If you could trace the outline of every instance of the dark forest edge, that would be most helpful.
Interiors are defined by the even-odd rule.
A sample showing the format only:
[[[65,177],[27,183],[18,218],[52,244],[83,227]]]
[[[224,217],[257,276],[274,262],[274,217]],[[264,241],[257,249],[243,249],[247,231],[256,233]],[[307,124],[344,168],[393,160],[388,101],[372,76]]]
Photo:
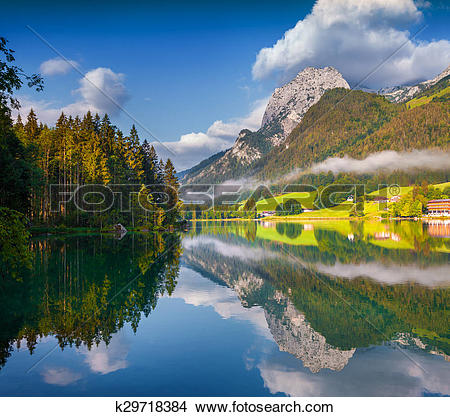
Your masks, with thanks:
[[[20,103],[14,95],[24,84],[39,91],[43,90],[43,80],[39,74],[28,75],[19,67],[15,65],[14,51],[8,47],[8,41],[0,36],[0,251],[3,261],[12,256],[25,256],[23,250],[26,245],[30,229],[34,233],[45,232],[64,233],[70,231],[112,231],[115,224],[121,223],[131,230],[173,230],[181,224],[180,207],[177,197],[178,182],[173,164],[169,159],[165,162],[159,158],[154,149],[146,140],[141,142],[134,124],[128,135],[124,135],[116,126],[112,125],[107,114],[101,117],[88,111],[83,117],[72,117],[61,114],[53,128],[39,122],[34,111],[30,111],[24,122],[19,115],[13,123],[12,112],[20,110]],[[62,191],[68,191],[74,186],[85,186],[91,184],[120,184],[125,191],[125,204],[130,210],[119,210],[115,207],[107,211],[87,212],[72,202],[63,204],[53,201],[54,196],[49,192],[50,186],[57,185]],[[155,194],[155,189],[171,195],[171,207],[166,207],[160,194]],[[51,210],[56,206],[59,210]]]

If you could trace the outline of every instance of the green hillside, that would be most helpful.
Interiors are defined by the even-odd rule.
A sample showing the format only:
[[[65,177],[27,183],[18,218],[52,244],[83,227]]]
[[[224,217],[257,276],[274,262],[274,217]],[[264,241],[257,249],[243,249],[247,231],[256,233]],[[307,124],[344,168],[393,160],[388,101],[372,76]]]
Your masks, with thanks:
[[[434,100],[435,99],[441,98],[449,96],[450,92],[450,87],[446,87],[446,88],[432,95],[428,96],[423,96],[419,98],[415,98],[407,102],[406,104],[409,109],[428,103]]]
[[[333,156],[342,155],[349,152],[358,142],[363,140],[397,115],[403,107],[389,102],[383,97],[375,94],[358,91],[351,91],[341,88],[337,88],[326,92],[319,101],[308,110],[303,119],[286,140],[286,145],[275,148],[258,162],[256,169],[260,171],[261,178],[268,179],[287,173],[298,167],[305,167]]]
[[[378,196],[376,195],[386,196],[390,198],[391,197],[395,195],[400,195],[402,196],[407,194],[412,191],[413,187],[414,186],[407,186],[403,187],[393,188],[390,187],[379,190],[369,193],[369,195]],[[437,188],[442,191],[449,187],[450,187],[450,182],[444,182],[446,183],[434,184],[433,187]],[[395,193],[394,194],[391,192],[395,191]]]
[[[305,192],[301,193],[289,193],[280,195],[273,198],[263,199],[256,203],[257,212],[266,211],[275,211],[279,205],[291,200],[295,200],[306,209],[313,209],[315,201],[317,197],[317,192],[308,193]],[[279,216],[275,216],[278,218],[285,218],[290,220],[294,219],[309,218],[344,218],[349,217],[354,204],[350,202],[345,201],[333,207],[316,210],[295,215]],[[404,186],[402,187],[392,186],[368,193],[369,196],[385,196],[388,198],[398,195],[403,196],[409,193],[413,190],[413,186]],[[364,214],[366,218],[380,216],[385,211],[380,211],[379,203],[372,201],[364,201]],[[432,185],[432,186],[442,191],[450,187],[450,181],[443,183]]]
[[[439,102],[440,101],[448,101],[450,98],[450,75],[441,80],[433,86],[426,90],[421,92],[414,97],[406,103],[407,108],[411,109],[433,101]]]
[[[258,162],[259,176],[264,179],[271,179],[287,173],[298,167],[306,167],[331,157],[347,155],[360,159],[372,153],[388,149],[399,151],[439,147],[447,150],[450,142],[450,109],[446,102],[431,98],[429,102],[409,109],[405,106],[391,103],[381,96],[360,91],[348,91],[344,89],[328,90],[318,103],[311,107],[301,122],[286,140],[286,146],[276,147]],[[416,100],[425,100],[419,96]]]
[[[275,197],[258,201],[256,205],[257,211],[274,211],[280,204],[284,204],[290,200],[295,200],[305,208],[310,209],[314,209],[314,202],[318,193],[316,192],[309,193],[305,192],[294,192],[280,195]]]

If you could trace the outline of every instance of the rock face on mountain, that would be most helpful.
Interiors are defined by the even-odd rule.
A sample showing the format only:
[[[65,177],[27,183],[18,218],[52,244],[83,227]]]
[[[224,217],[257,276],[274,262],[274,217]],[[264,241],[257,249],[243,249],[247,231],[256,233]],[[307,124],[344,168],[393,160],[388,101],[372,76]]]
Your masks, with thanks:
[[[276,290],[257,273],[249,268],[245,261],[229,262],[229,258],[225,258],[217,252],[211,252],[211,242],[204,244],[198,241],[199,245],[188,246],[183,255],[187,264],[231,288],[236,294],[244,307],[260,306],[264,309],[264,313],[268,328],[280,350],[291,354],[302,361],[303,365],[315,373],[325,368],[337,371],[344,369],[356,349],[344,350],[332,346],[327,342],[325,337],[313,329],[303,313],[297,310],[289,298],[280,291]]]
[[[310,67],[303,70],[290,82],[274,91],[265,111],[259,131],[242,130],[232,148],[211,157],[190,170],[180,178],[183,183],[221,183],[227,180],[237,180],[251,177],[263,180],[274,180],[295,170],[304,169],[329,157],[346,154],[357,158],[388,149],[402,151],[435,147],[448,148],[448,134],[446,130],[448,115],[445,102],[449,100],[448,85],[450,74],[450,66],[435,78],[413,86],[406,86],[380,90],[378,94],[356,90],[348,91],[349,86],[338,71],[329,67],[319,69]],[[396,105],[413,99],[422,99],[406,106]]]
[[[380,94],[384,95],[389,101],[396,103],[400,103],[405,102],[409,100],[414,96],[419,93],[431,87],[437,83],[442,79],[450,75],[450,64],[445,70],[436,77],[430,80],[425,81],[416,85],[410,86],[399,86],[391,88],[386,88],[379,91],[379,95]]]
[[[347,82],[337,70],[331,67],[321,69],[309,67],[302,71],[290,82],[282,87],[276,89],[269,101],[262,120],[262,128],[270,124],[278,123],[281,129],[280,134],[274,142],[276,144],[283,141],[299,123],[308,109],[314,104],[318,102],[326,90],[340,87],[349,89],[350,87]]]
[[[325,337],[314,330],[305,318],[304,314],[300,313],[290,301],[281,293],[277,292],[275,295],[279,303],[285,306],[281,317],[269,313],[265,310],[266,319],[271,333],[280,349],[293,355],[302,361],[304,366],[309,368],[314,374],[325,368],[337,371],[342,370],[347,364],[349,360],[353,355],[356,349],[342,350],[334,347],[327,343]]]
[[[276,89],[270,99],[264,114],[261,128],[255,132],[247,130],[241,131],[232,148],[225,152],[224,156],[213,158],[211,164],[202,164],[202,169],[189,172],[181,178],[182,182],[191,183],[221,182],[230,179],[236,179],[251,174],[253,164],[266,154],[275,146],[281,145],[292,130],[296,127],[310,107],[319,101],[322,96],[327,90],[339,87],[350,88],[348,84],[339,72],[335,69],[330,67],[322,68],[316,68],[308,67],[303,70],[291,81],[285,85]]]

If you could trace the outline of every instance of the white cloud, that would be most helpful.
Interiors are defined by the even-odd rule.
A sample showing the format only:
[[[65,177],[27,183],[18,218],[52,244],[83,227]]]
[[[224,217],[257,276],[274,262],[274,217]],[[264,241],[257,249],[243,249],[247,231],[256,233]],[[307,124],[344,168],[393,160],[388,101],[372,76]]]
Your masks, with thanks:
[[[266,321],[264,310],[258,306],[254,306],[250,308],[243,307],[242,303],[233,290],[227,287],[219,285],[202,276],[189,268],[182,267],[181,272],[183,278],[178,284],[171,298],[178,298],[183,299],[186,304],[192,305],[198,307],[200,306],[211,307],[224,319],[235,319],[251,323],[258,334],[268,340],[273,340]]]
[[[412,349],[405,352],[402,348],[388,347],[374,347],[359,350],[350,363],[341,372],[320,372],[313,374],[301,366],[300,362],[276,352],[256,364],[264,381],[264,385],[269,389],[272,394],[283,393],[293,396],[422,396],[425,391],[449,395],[450,389],[445,362],[442,357],[425,353]]]
[[[81,374],[73,371],[67,368],[61,367],[56,368],[48,369],[42,373],[44,380],[47,384],[62,386],[66,386],[71,384],[81,379]]]
[[[337,276],[349,279],[353,279],[359,277],[368,277],[378,282],[384,283],[392,285],[397,284],[402,284],[408,282],[415,282],[425,286],[433,287],[447,285],[450,283],[450,279],[449,270],[447,265],[435,266],[424,268],[414,265],[386,265],[376,262],[357,264],[344,264],[337,262],[333,265],[316,264],[315,268],[320,272]]]
[[[214,238],[202,236],[198,236],[190,238],[185,238],[183,241],[183,249],[192,250],[198,247],[205,246],[223,256],[231,258],[237,258],[245,262],[252,262],[275,257],[277,256],[275,254],[262,248],[255,248],[242,245],[231,244]]]
[[[311,167],[311,172],[316,173],[331,171],[335,173],[344,172],[354,172],[360,174],[382,170],[387,171],[402,170],[404,171],[417,169],[438,170],[450,169],[450,154],[444,151],[422,150],[414,150],[409,152],[384,151],[372,154],[362,160],[354,159],[346,155],[342,158],[338,157],[331,157],[320,163],[316,164]]]
[[[83,98],[85,103],[94,108],[99,110],[103,113],[115,114],[119,112],[121,107],[129,97],[128,93],[124,84],[124,74],[114,72],[109,68],[100,67],[88,72],[80,81],[80,87],[79,92]]]
[[[263,114],[269,98],[268,97],[257,101],[253,104],[253,108],[247,116],[234,118],[227,122],[220,120],[215,121],[205,132],[193,132],[188,134],[182,135],[178,141],[168,142],[163,142],[163,146],[157,142],[153,143],[158,154],[165,159],[170,157],[178,171],[192,167],[199,162],[215,153],[219,152],[232,146],[239,132],[243,129],[258,130],[260,127]],[[167,148],[172,151],[168,152]]]
[[[62,112],[68,115],[83,115],[89,110],[94,113],[115,115],[120,111],[120,107],[130,98],[124,83],[124,74],[116,73],[109,68],[99,67],[86,73],[84,77],[79,80],[80,87],[72,92],[80,96],[79,100],[65,106],[58,106],[54,102],[42,100],[38,101],[31,100],[27,97],[18,97],[21,104],[20,114],[25,118],[32,107],[41,122],[53,125]],[[16,112],[12,115],[16,116]]]
[[[127,367],[128,365],[126,358],[128,354],[129,346],[122,332],[115,334],[108,345],[103,342],[89,350],[86,347],[82,352],[85,356],[85,361],[93,372],[105,375]]]
[[[405,28],[420,21],[424,17],[413,0],[317,0],[310,14],[301,20],[271,47],[264,48],[259,51],[253,69],[254,79],[262,79],[274,73],[281,73],[286,77],[290,77],[306,66],[335,66],[352,85],[356,84],[383,62],[385,63],[371,75],[363,84],[372,88],[403,84],[434,77],[448,66],[450,59],[450,43],[447,39],[428,42],[412,39],[411,35]],[[402,48],[391,57],[389,56],[399,48]]]
[[[70,60],[66,60],[58,57],[56,58],[50,59],[41,63],[40,68],[40,72],[45,76],[49,76],[68,73],[73,67],[78,65],[76,61]]]

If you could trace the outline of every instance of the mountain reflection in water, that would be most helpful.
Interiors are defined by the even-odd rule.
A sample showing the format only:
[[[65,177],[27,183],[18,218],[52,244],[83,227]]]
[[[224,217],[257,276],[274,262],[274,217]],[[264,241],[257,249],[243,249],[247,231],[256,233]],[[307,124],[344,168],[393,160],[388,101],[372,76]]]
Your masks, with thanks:
[[[183,258],[188,265],[232,288],[245,306],[263,306],[269,328],[280,349],[288,352],[300,359],[313,373],[325,368],[340,370],[345,366],[357,348],[366,347],[392,341],[417,347],[431,353],[441,355],[447,360],[450,349],[448,334],[449,258],[450,246],[447,240],[430,236],[426,226],[420,223],[376,224],[341,222],[331,223],[301,224],[289,223],[236,223],[220,226],[215,223],[200,223],[190,238],[185,238],[183,245],[185,249]],[[383,240],[380,245],[380,235],[391,237]]]
[[[450,240],[444,236],[446,224],[423,224],[419,222],[373,223],[339,221],[307,223],[234,222],[196,222],[187,234],[128,234],[119,240],[103,235],[34,238],[31,246],[32,268],[19,264],[9,266],[12,274],[1,277],[0,392],[4,395],[36,394],[44,395],[409,395],[448,394],[450,341],[448,320]],[[54,345],[58,349],[46,357]]]

